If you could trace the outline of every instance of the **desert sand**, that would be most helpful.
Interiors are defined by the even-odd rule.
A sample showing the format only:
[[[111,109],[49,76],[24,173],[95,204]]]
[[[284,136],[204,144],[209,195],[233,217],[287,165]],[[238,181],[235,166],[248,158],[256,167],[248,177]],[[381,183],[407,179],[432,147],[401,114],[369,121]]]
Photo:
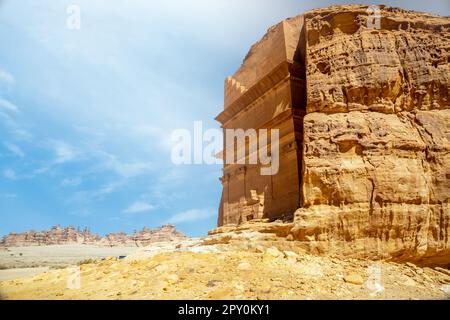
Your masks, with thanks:
[[[82,261],[90,259],[100,259],[108,257],[114,257],[125,256],[137,250],[137,247],[100,247],[88,245],[53,245],[49,246],[39,246],[11,247],[6,250],[0,252],[0,281],[31,275],[47,271],[53,269],[64,268],[68,266],[75,265]]]

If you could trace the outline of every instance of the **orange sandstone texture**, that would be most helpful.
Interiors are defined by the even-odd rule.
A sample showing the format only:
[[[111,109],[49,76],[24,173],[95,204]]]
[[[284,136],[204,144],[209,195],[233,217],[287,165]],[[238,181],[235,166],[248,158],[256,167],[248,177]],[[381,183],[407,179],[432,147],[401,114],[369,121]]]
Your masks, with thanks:
[[[253,173],[257,170],[248,165],[224,165],[224,188],[219,216],[219,225],[244,222],[256,218],[274,219],[294,214],[290,237],[303,243],[313,252],[324,252],[377,259],[386,258],[432,265],[450,265],[450,113],[449,109],[450,67],[450,18],[436,16],[381,6],[380,29],[368,28],[368,6],[350,5],[313,10],[294,18],[288,19],[273,27],[251,50],[236,74],[226,80],[225,109],[218,117],[224,128],[280,128],[280,172],[269,178]]]

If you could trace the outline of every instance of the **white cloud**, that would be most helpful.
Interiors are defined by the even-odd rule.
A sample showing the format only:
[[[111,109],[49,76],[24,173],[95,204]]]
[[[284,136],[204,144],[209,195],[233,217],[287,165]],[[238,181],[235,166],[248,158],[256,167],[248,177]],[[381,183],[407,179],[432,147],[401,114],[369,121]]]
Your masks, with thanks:
[[[77,210],[69,212],[70,215],[81,217],[86,217],[91,215],[91,213],[88,209],[84,208],[85,209]]]
[[[69,179],[71,178],[67,178],[63,180],[62,179],[61,185],[67,187],[74,187],[78,186],[82,183],[82,179],[81,178],[77,178]]]
[[[13,85],[15,82],[15,78],[8,72],[2,69],[0,69],[0,82],[4,83],[8,85]]]
[[[138,201],[134,203],[129,207],[122,212],[127,213],[137,213],[149,211],[155,209],[155,206],[151,205],[150,203],[141,201]]]
[[[32,134],[21,125],[16,122],[10,115],[4,112],[3,113],[0,107],[0,120],[8,129],[11,134],[15,139],[29,141],[32,139]]]
[[[54,163],[57,164],[62,164],[71,161],[75,159],[76,153],[75,149],[70,145],[65,142],[56,140],[52,140],[51,144],[54,149],[55,155],[56,153],[56,158],[54,159]]]
[[[87,190],[77,191],[73,193],[71,197],[68,198],[66,203],[69,204],[77,203],[78,204],[88,204],[94,201],[96,202],[101,201],[108,195],[116,191],[119,187],[123,185],[124,181],[120,181],[116,182],[111,182],[106,184],[95,190]]]
[[[162,148],[160,149],[167,151],[171,150],[173,143],[170,139],[170,135],[167,130],[162,127],[158,127],[153,125],[144,125],[139,124],[135,125],[131,125],[130,129],[133,134],[138,138],[143,139],[145,145],[149,145],[153,149],[156,147]]]
[[[8,199],[17,199],[18,197],[18,195],[14,193],[1,193],[0,196],[1,197]]]
[[[18,112],[19,111],[18,107],[9,101],[5,99],[1,98],[0,99],[0,108],[6,109],[6,110],[14,112]]]
[[[102,153],[104,159],[100,159],[101,165],[106,169],[114,171],[118,174],[124,178],[130,178],[145,174],[150,172],[154,169],[152,163],[143,161],[125,162],[121,161],[115,156],[111,154],[107,153]]]
[[[12,180],[16,180],[17,178],[17,176],[14,170],[10,169],[7,169],[3,171],[3,175],[7,178]]]
[[[50,139],[47,146],[51,148],[55,154],[54,158],[49,162],[42,167],[35,170],[33,174],[40,174],[48,172],[58,165],[77,160],[77,158],[79,155],[76,149],[71,145],[63,141],[58,140]]]
[[[213,210],[203,209],[191,209],[174,215],[166,221],[166,223],[173,224],[181,223],[198,221],[207,219],[213,216],[215,216],[215,212]]]
[[[181,182],[185,181],[186,177],[186,171],[181,167],[173,167],[162,173],[158,178],[158,184],[161,185],[166,185],[168,184],[172,186],[179,184]]]
[[[23,158],[25,155],[24,151],[18,146],[12,143],[5,142],[4,144],[7,149],[15,155],[19,157]]]
[[[109,194],[115,191],[115,190],[122,184],[117,182],[113,182],[104,186],[99,190],[98,194],[100,195]]]

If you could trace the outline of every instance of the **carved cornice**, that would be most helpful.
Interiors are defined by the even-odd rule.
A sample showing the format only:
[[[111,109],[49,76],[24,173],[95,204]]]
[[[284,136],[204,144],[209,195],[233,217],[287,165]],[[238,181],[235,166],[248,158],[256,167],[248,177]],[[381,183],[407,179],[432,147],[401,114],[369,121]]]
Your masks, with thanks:
[[[239,113],[244,110],[257,100],[262,97],[268,92],[272,90],[284,81],[292,79],[293,80],[298,80],[301,73],[302,66],[295,62],[291,61],[285,61],[281,63],[270,72],[259,80],[256,84],[251,87],[232,103],[228,106],[215,119],[223,125],[224,124]]]

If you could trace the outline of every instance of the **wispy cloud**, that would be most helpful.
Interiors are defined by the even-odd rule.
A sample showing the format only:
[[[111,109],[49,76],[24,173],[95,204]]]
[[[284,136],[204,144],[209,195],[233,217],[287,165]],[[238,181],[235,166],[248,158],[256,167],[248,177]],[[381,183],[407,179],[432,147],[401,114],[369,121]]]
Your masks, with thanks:
[[[155,206],[147,202],[141,201],[137,201],[124,210],[123,209],[123,213],[135,213],[146,212],[155,209]]]
[[[111,182],[102,186],[98,189],[92,190],[86,190],[76,191],[72,196],[67,199],[66,204],[82,204],[86,205],[94,201],[98,201],[102,200],[106,196],[116,191],[122,184],[122,182]]]
[[[14,170],[10,169],[5,169],[3,172],[4,177],[11,180],[16,180],[18,178]]]
[[[22,158],[25,156],[25,152],[18,146],[12,143],[6,142],[4,144],[5,146],[10,152],[19,157]]]
[[[84,209],[70,211],[69,214],[73,216],[82,217],[86,217],[91,215],[91,211],[85,208],[82,208]]]
[[[61,164],[74,160],[76,155],[76,152],[73,146],[63,141],[55,140],[51,140],[51,144],[54,150],[56,156],[53,162],[56,164]]]
[[[17,140],[20,140],[29,141],[32,139],[32,135],[24,126],[20,124],[13,118],[8,114],[6,112],[2,112],[2,108],[0,106],[0,120],[5,126],[8,130],[13,138]]]
[[[191,222],[208,219],[215,215],[215,213],[213,210],[205,209],[193,209],[181,212],[174,215],[166,221],[166,223],[173,224]]]
[[[98,193],[101,194],[109,194],[115,191],[122,184],[119,182],[112,182],[105,185],[100,189]]]
[[[0,98],[0,109],[6,109],[7,111],[18,112],[19,110],[17,106],[11,102],[3,98]]]
[[[168,151],[172,149],[173,143],[170,139],[170,135],[164,128],[153,125],[147,125],[138,124],[134,125],[131,125],[130,129],[132,134],[138,138],[144,139],[152,142],[152,148],[158,147],[163,151]]]
[[[78,186],[82,183],[82,179],[77,177],[78,178],[66,178],[61,181],[61,186],[68,187],[74,187]]]
[[[51,150],[54,154],[51,160],[46,162],[44,166],[41,167],[34,170],[33,175],[46,173],[50,171],[59,165],[66,164],[64,163],[75,161],[79,155],[78,151],[74,147],[68,143],[64,141],[52,139],[49,139],[44,147]]]
[[[124,178],[130,178],[148,173],[150,173],[154,169],[153,164],[147,161],[143,161],[125,162],[120,160],[114,155],[109,153],[103,152],[101,157],[103,159],[97,169],[105,168],[103,169],[111,170],[115,172]]]
[[[14,193],[10,193],[6,192],[7,193],[0,193],[0,197],[2,197],[8,199],[17,199],[18,197],[18,195]]]
[[[15,79],[13,75],[12,75],[8,72],[0,68],[0,82],[1,82],[7,85],[12,85],[15,83]]]

